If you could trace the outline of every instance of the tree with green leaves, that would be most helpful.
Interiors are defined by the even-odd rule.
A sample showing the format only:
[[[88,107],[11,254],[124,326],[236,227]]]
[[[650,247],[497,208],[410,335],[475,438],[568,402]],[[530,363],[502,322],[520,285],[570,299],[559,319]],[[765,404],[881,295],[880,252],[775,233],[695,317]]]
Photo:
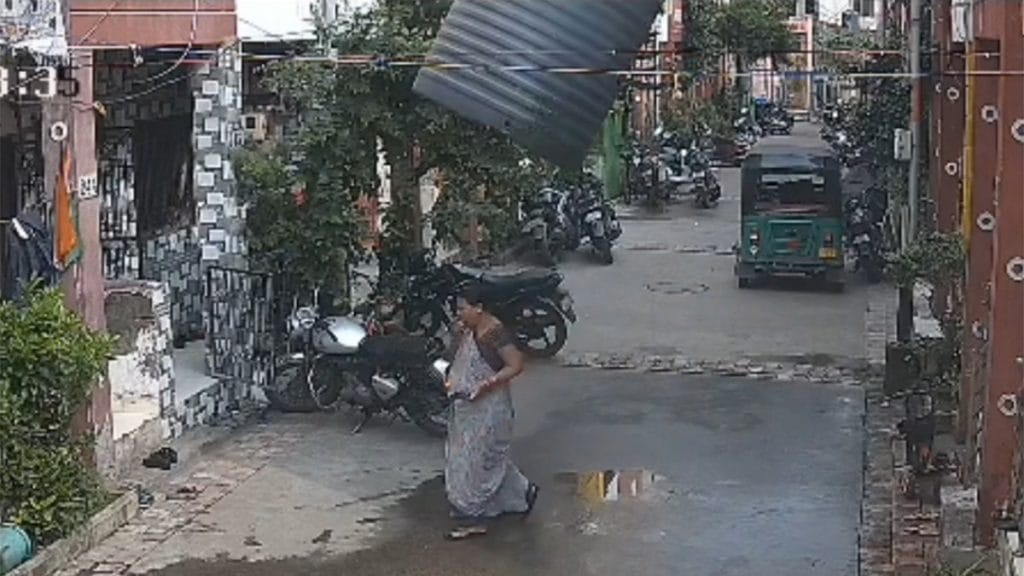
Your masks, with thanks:
[[[249,152],[240,171],[240,181],[260,200],[250,209],[249,226],[254,236],[253,251],[270,253],[279,259],[284,246],[326,247],[319,255],[304,254],[307,282],[360,249],[361,216],[354,206],[359,198],[377,194],[378,185],[378,153],[382,151],[390,170],[391,203],[384,215],[385,228],[381,251],[398,259],[422,245],[420,182],[431,172],[442,176],[442,194],[433,212],[434,227],[444,241],[466,244],[469,219],[482,223],[488,231],[489,247],[507,236],[508,223],[516,218],[516,203],[532,180],[524,177],[518,163],[527,155],[499,131],[468,121],[412,92],[418,67],[391,63],[427,53],[451,0],[383,1],[368,9],[357,11],[322,29],[321,46],[336,54],[376,55],[373,65],[288,60],[271,65],[268,83],[297,117],[298,129],[278,152]],[[295,205],[296,189],[302,189],[305,205]]]
[[[738,74],[743,74],[754,61],[770,56],[776,56],[776,65],[793,48],[794,39],[786,24],[789,14],[788,3],[782,0],[733,0],[718,7],[714,16],[714,33],[721,48],[733,56]],[[741,82],[740,85],[749,85],[749,82]]]

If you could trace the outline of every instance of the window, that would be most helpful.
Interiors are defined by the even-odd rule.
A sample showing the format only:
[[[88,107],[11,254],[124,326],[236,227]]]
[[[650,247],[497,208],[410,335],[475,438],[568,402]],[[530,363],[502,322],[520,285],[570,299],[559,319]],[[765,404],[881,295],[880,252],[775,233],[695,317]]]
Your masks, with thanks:
[[[875,16],[875,0],[854,0],[854,10],[859,16],[864,17],[871,18]]]

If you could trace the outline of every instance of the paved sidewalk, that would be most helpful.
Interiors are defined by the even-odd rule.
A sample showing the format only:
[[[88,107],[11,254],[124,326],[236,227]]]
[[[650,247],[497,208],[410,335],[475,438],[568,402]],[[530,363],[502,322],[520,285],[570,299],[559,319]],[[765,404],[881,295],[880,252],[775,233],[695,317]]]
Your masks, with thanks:
[[[422,438],[417,429],[398,431],[411,436],[410,442],[375,448],[374,434],[351,436],[343,413],[306,416],[274,416],[269,424],[252,424],[233,431],[186,462],[181,469],[163,473],[141,472],[150,479],[157,478],[154,503],[126,526],[62,571],[57,576],[141,574],[189,559],[213,559],[225,554],[252,560],[321,554],[337,555],[354,551],[377,532],[374,522],[384,508],[437,474],[439,444]],[[344,441],[350,444],[345,458],[338,458]],[[385,426],[384,422],[374,422],[370,428]]]

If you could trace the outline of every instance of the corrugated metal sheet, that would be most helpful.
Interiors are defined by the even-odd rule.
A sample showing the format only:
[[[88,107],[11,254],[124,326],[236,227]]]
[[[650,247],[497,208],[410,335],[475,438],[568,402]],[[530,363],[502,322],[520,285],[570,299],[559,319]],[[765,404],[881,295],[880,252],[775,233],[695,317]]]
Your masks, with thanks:
[[[561,165],[578,166],[592,145],[618,91],[619,78],[606,74],[570,74],[551,72],[549,68],[582,68],[600,70],[628,70],[634,59],[633,53],[647,40],[653,22],[661,8],[662,0],[456,0],[433,46],[430,60],[443,64],[465,65],[473,68],[447,69],[424,67],[417,76],[415,91],[467,118],[503,130],[527,148]],[[527,67],[532,71],[507,70],[511,67]]]

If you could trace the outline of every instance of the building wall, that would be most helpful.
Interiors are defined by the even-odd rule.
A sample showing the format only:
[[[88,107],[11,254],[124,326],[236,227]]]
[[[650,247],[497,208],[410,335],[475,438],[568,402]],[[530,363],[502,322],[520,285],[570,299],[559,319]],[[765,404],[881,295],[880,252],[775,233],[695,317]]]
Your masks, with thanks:
[[[234,0],[201,0],[197,12],[194,0],[121,0],[112,4],[109,0],[68,0],[70,4],[70,36],[76,44],[111,47],[177,45],[187,44],[219,46],[234,41],[237,37],[237,18]]]
[[[129,51],[97,51],[95,58],[95,98],[104,105],[105,112],[98,144],[100,188],[103,205],[101,220],[101,236],[104,247],[104,275],[110,279],[147,279],[168,284],[172,322],[176,333],[183,335],[201,331],[201,289],[198,262],[199,247],[194,228],[194,215],[185,213],[177,223],[160,230],[139,230],[136,179],[146,166],[136,166],[133,151],[133,130],[138,122],[192,114],[193,104],[188,68],[171,69],[172,63],[134,65]],[[170,82],[180,77],[182,81]]]
[[[194,173],[199,245],[201,249],[201,261],[204,266],[215,265],[238,268],[245,268],[247,249],[244,236],[244,209],[237,197],[237,188],[232,162],[233,152],[243,144],[244,135],[241,125],[242,96],[241,91],[242,66],[240,45],[235,43],[218,49],[215,61],[199,67],[192,79],[192,90],[195,98],[194,121],[194,140],[195,162]]]

